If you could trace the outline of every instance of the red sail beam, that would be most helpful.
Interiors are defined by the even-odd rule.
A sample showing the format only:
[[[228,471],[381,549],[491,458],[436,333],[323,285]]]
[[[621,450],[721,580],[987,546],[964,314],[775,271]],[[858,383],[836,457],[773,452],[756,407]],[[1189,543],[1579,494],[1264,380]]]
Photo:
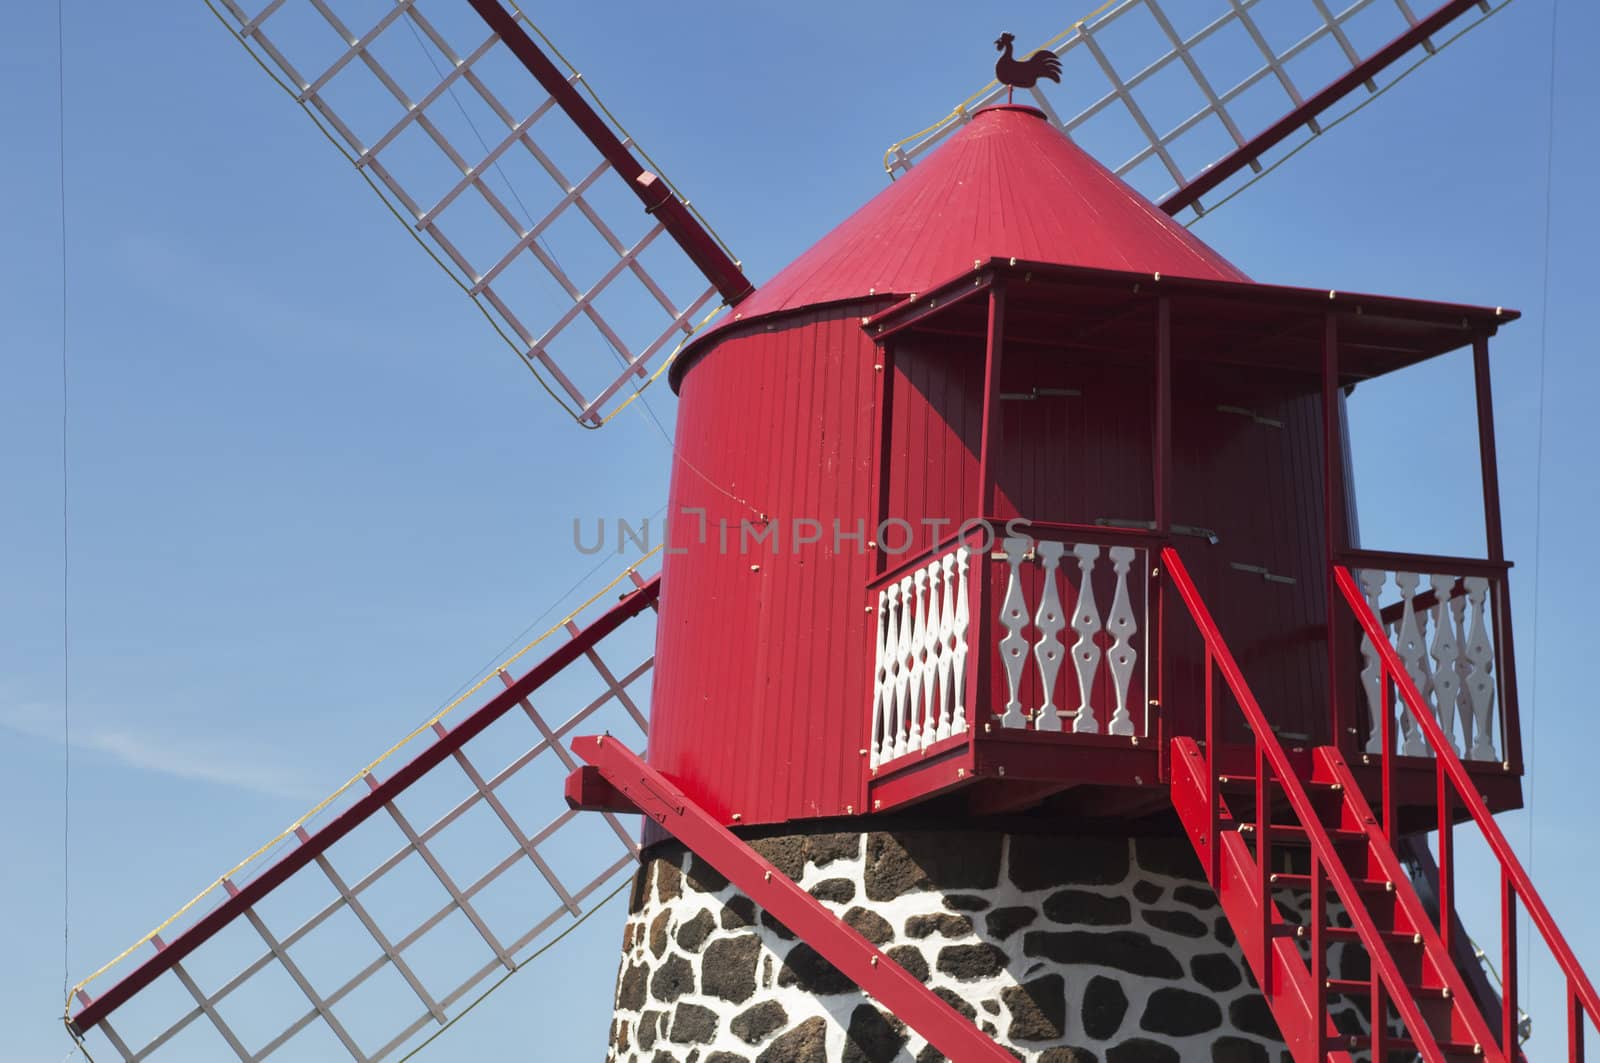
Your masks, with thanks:
[[[645,170],[604,119],[534,41],[518,20],[506,11],[500,0],[468,0],[469,4],[549,94],[641,200],[647,212],[658,218],[671,236],[729,304],[736,304],[754,289],[740,267],[660,177]]]
[[[1271,126],[1204,171],[1159,204],[1171,216],[1190,206],[1337,102],[1474,6],[1480,0],[1451,0],[1413,26],[1285,115]]]
[[[659,576],[644,584],[460,723],[314,833],[174,939],[101,996],[89,1000],[72,1020],[71,1026],[80,1037],[234,921],[301,869],[306,867],[371,816],[382,811],[422,777],[463,748],[465,744],[586,653],[624,623],[653,605],[659,596]]]

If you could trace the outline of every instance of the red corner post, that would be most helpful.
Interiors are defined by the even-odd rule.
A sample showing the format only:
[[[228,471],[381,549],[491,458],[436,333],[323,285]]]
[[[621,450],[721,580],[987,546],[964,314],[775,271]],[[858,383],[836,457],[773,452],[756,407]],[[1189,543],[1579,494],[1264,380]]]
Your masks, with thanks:
[[[1014,1063],[1013,1057],[921,982],[881,952],[689,798],[681,790],[617,740],[604,735],[576,739],[572,749],[595,769],[632,805],[664,827],[764,909],[799,936],[854,983],[906,1023],[944,1055],[962,1063]]]

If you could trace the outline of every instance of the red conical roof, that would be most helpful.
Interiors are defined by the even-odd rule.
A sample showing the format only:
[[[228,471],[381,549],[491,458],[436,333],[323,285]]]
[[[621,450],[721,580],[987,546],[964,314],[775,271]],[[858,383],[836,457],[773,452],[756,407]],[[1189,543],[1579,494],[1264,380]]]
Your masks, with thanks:
[[[960,131],[737,306],[741,318],[876,294],[907,294],[923,291],[972,267],[975,259],[1003,258],[1230,281],[1249,281],[1248,277],[1082,150],[1031,107],[1001,106],[978,112]]]

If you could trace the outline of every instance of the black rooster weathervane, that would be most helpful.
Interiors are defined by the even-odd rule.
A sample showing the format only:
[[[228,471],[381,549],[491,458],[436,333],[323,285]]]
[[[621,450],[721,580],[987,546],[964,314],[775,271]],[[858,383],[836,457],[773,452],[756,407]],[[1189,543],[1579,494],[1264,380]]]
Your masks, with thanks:
[[[1017,61],[1013,56],[1014,35],[1008,32],[1002,34],[995,42],[995,47],[1003,53],[995,68],[996,80],[1008,87],[1008,104],[1012,102],[1012,95],[1015,88],[1031,88],[1041,79],[1047,79],[1060,84],[1061,62],[1058,56],[1047,50],[1037,50],[1023,60]]]

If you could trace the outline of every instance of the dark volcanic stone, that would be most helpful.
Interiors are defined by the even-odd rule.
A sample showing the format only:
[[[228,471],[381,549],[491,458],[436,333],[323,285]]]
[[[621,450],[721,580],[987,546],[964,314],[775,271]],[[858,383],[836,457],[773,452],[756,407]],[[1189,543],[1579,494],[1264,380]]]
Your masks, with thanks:
[[[656,883],[658,900],[668,902],[677,899],[682,893],[682,874],[679,866],[675,861],[663,858],[656,862]]]
[[[643,965],[631,965],[626,968],[619,981],[617,997],[617,1006],[618,1010],[636,1011],[643,1007],[647,997],[648,969]]]
[[[963,912],[974,912],[986,910],[990,905],[990,901],[980,896],[965,894],[953,894],[946,896],[943,900],[944,906],[954,911]]]
[[[694,991],[694,972],[690,962],[680,956],[673,955],[656,970],[650,981],[650,995],[655,1001],[669,1003],[676,1001],[679,996]]]
[[[721,912],[720,923],[724,929],[734,929],[753,925],[756,918],[756,906],[751,899],[743,895],[736,895],[727,901]]]
[[[796,985],[805,991],[820,995],[836,994],[850,991],[856,987],[850,980],[806,943],[799,943],[791,949],[777,977],[777,984],[781,987]]]
[[[1220,952],[1200,955],[1191,959],[1190,964],[1191,971],[1196,981],[1207,989],[1217,993],[1237,987],[1241,983],[1242,977],[1237,964],[1229,954]]]
[[[756,1063],[828,1063],[826,1056],[826,1040],[827,1020],[821,1017],[813,1017],[775,1039],[757,1058]]]
[[[1218,918],[1213,925],[1213,934],[1220,943],[1226,946],[1232,946],[1236,941],[1236,937],[1226,915]]]
[[[1214,1030],[1223,1024],[1221,1008],[1212,998],[1182,989],[1167,987],[1158,989],[1150,995],[1140,1024],[1145,1030],[1177,1037],[1189,1036]]]
[[[825,867],[837,860],[853,860],[859,857],[861,849],[861,834],[853,832],[841,832],[813,835],[808,838],[807,855],[811,862],[818,867]]]
[[[976,1021],[977,1012],[971,1003],[958,993],[946,987],[939,987],[934,990],[935,994],[970,1021]]]
[[[939,951],[936,964],[939,970],[961,981],[973,981],[996,974],[1005,967],[1007,960],[1006,952],[991,944],[945,946]]]
[[[909,945],[901,945],[887,950],[887,956],[919,980],[924,982],[928,980],[930,973],[927,961],[917,947]]]
[[[676,937],[679,946],[692,953],[699,951],[716,925],[715,921],[709,911],[702,911],[693,918],[679,927]]]
[[[787,1013],[779,1002],[770,1000],[757,1004],[735,1016],[730,1023],[730,1031],[746,1043],[757,1044],[785,1026],[789,1021]]]
[[[854,899],[856,892],[856,886],[851,880],[844,878],[831,878],[818,883],[810,889],[811,895],[821,901],[839,903],[847,903]]]
[[[1030,957],[1040,957],[1062,963],[1089,964],[1108,967],[1138,975],[1170,979],[1180,978],[1183,974],[1182,966],[1170,952],[1152,942],[1145,935],[1129,931],[1116,931],[1101,933],[1078,931],[1029,931],[1024,938],[1024,953]]]
[[[1149,872],[1198,881],[1204,881],[1204,873],[1190,843],[1182,837],[1149,836],[1136,839],[1134,845],[1136,858],[1140,867]]]
[[[1181,1063],[1181,1057],[1176,1050],[1162,1043],[1143,1038],[1133,1038],[1108,1049],[1106,1056],[1107,1063]]]
[[[665,1012],[657,1011],[646,1011],[641,1016],[637,1034],[637,1039],[641,1049],[648,1050],[653,1047],[659,1035],[660,1025],[665,1016]]]
[[[1205,923],[1187,912],[1177,911],[1147,910],[1142,913],[1145,922],[1157,928],[1186,937],[1199,938],[1207,936],[1208,929]]]
[[[791,879],[798,880],[803,874],[806,856],[806,837],[801,835],[794,835],[758,839],[751,841],[750,845],[757,853],[770,862],[781,872]]]
[[[967,916],[945,913],[913,916],[907,919],[905,926],[906,935],[914,939],[923,939],[938,934],[943,937],[958,938],[970,935],[973,930],[971,919]]]
[[[724,1051],[718,1051],[707,1057],[705,1063],[749,1063],[747,1057]]]
[[[1208,888],[1198,886],[1180,885],[1174,891],[1174,899],[1179,902],[1203,911],[1207,911],[1217,907],[1217,901],[1214,893]]]
[[[759,919],[761,925],[769,930],[779,937],[785,940],[793,940],[797,937],[791,930],[775,917],[764,910],[760,912]]]
[[[1012,1019],[1006,1035],[1011,1041],[1049,1041],[1063,1037],[1066,1020],[1065,982],[1061,975],[1052,974],[1015,986],[1004,987],[1001,996]]]
[[[916,1056],[916,1063],[948,1063],[948,1058],[930,1044],[925,1046],[923,1050]]]
[[[760,951],[760,939],[752,933],[721,939],[707,946],[702,962],[702,984],[704,993],[737,1003],[747,1000],[754,994],[756,962]]]
[[[869,909],[857,906],[850,909],[842,918],[844,923],[854,929],[873,945],[882,945],[894,938],[894,932],[890,923],[880,915]]]
[[[1133,892],[1136,899],[1145,904],[1152,904],[1159,900],[1165,892],[1163,887],[1147,880],[1142,880],[1133,886]]]
[[[985,918],[986,929],[990,936],[1003,941],[1019,930],[1033,923],[1037,917],[1035,909],[1025,906],[1013,906],[997,909],[988,913]]]
[[[908,1038],[904,1022],[890,1018],[871,1005],[858,1005],[852,1012],[847,1030],[842,1063],[888,1063],[895,1058]]]
[[[1108,896],[1084,890],[1066,889],[1052,894],[1044,901],[1043,910],[1046,917],[1056,923],[1107,926],[1124,926],[1131,922],[1131,906],[1125,897]]]
[[[716,1013],[709,1008],[691,1003],[679,1003],[676,1007],[669,1035],[670,1040],[679,1044],[702,1044],[711,1042],[716,1036],[718,1025]]]
[[[655,957],[659,958],[663,956],[668,946],[667,927],[671,913],[670,909],[660,912],[650,925],[649,936],[649,942],[651,951]]]
[[[1020,889],[1033,890],[1066,885],[1107,885],[1121,882],[1127,876],[1129,864],[1128,844],[1126,840],[1042,835],[1015,835],[1011,839],[1008,861],[1010,879]]]
[[[867,898],[874,901],[892,900],[907,893],[937,887],[942,890],[989,889],[997,884],[1002,834],[986,832],[928,831],[874,832],[868,835],[864,873]]]
[[[706,893],[718,893],[728,885],[728,880],[712,866],[696,854],[691,854],[686,878],[690,887],[695,890]]]
[[[1048,1049],[1039,1056],[1038,1063],[1099,1063],[1096,1055],[1087,1049],[1075,1047],[1054,1047]]]
[[[1211,1048],[1211,1063],[1270,1063],[1270,1056],[1267,1050],[1257,1042],[1234,1036],[1223,1036],[1214,1041]]]
[[[1234,1027],[1243,1032],[1254,1034],[1270,1041],[1281,1042],[1283,1039],[1267,1004],[1260,994],[1249,994],[1232,1001],[1229,1006],[1229,1020]]]
[[[992,999],[985,999],[981,1001],[982,1010],[991,1015],[998,1015],[1000,1010],[1000,1004],[996,1001]]]
[[[642,910],[648,895],[650,878],[653,873],[652,864],[647,862],[640,867],[639,871],[635,873],[630,890],[628,910],[630,915],[638,915]]]
[[[1095,976],[1089,982],[1084,991],[1082,1007],[1082,1021],[1085,1034],[1097,1040],[1107,1040],[1114,1036],[1120,1028],[1130,1004],[1121,985],[1113,979],[1103,976]]]

